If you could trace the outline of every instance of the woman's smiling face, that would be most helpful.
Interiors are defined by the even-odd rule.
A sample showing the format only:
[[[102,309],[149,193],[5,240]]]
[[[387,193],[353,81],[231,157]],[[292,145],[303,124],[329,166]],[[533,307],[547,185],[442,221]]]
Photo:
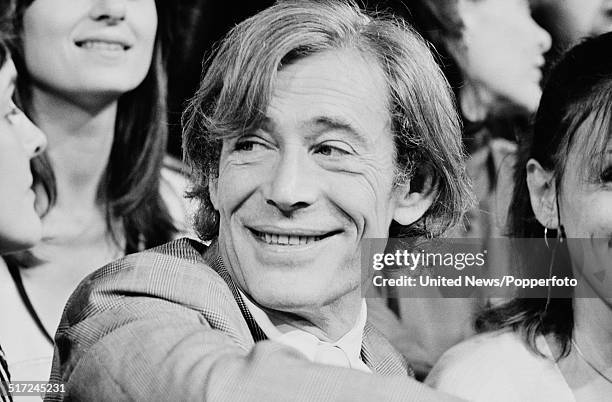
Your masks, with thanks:
[[[47,91],[58,94],[71,100],[90,97],[112,99],[137,87],[144,79],[151,65],[157,27],[157,14],[155,0],[36,0],[24,11],[22,36],[26,67],[35,85]]]

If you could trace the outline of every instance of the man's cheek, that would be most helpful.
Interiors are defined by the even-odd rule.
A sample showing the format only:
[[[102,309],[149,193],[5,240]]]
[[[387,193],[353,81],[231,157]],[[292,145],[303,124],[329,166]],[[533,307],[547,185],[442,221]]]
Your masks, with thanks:
[[[335,181],[327,186],[329,199],[347,216],[361,231],[366,221],[377,215],[376,193],[370,184],[361,177],[343,177],[342,180]]]
[[[220,209],[228,211],[233,211],[248,199],[256,190],[259,185],[256,175],[253,174],[254,172],[243,169],[227,169],[224,175],[219,179],[218,196],[220,207]]]

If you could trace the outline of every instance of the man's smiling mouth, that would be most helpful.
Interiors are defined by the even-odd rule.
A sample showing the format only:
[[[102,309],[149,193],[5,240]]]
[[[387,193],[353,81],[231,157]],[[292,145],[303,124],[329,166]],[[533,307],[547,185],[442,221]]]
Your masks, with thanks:
[[[295,233],[275,233],[259,231],[249,228],[256,238],[265,243],[271,245],[290,246],[305,245],[320,241],[324,239],[340,233],[342,231],[338,230],[329,232],[318,235],[311,235]]]

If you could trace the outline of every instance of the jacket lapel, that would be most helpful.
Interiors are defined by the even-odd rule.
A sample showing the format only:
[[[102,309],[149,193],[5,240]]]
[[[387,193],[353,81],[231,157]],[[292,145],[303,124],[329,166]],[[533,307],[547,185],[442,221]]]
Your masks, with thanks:
[[[214,242],[207,252],[207,261],[212,268],[217,272],[226,283],[230,290],[239,308],[253,338],[254,342],[257,342],[268,339],[263,331],[253,318],[242,298],[237,288],[237,287],[224,265],[221,257],[218,252],[218,243]]]
[[[361,356],[364,363],[375,373],[389,376],[398,375],[414,377],[414,372],[406,360],[378,331],[367,321],[364,330],[362,345]]]

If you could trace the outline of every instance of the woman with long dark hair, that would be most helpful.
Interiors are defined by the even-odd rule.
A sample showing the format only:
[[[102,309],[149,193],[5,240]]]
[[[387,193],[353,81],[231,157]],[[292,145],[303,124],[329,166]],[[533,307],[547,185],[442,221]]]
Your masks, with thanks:
[[[608,400],[612,392],[612,93],[612,32],[586,41],[569,51],[553,69],[547,82],[536,118],[534,132],[520,143],[509,222],[511,234],[523,245],[516,254],[523,276],[534,278],[574,278],[578,285],[565,289],[544,288],[539,295],[524,291],[508,303],[485,310],[477,319],[477,328],[485,333],[456,346],[444,355],[428,378],[429,383],[470,400],[497,401],[547,400],[562,401],[587,400]]]
[[[15,58],[19,73],[18,88],[20,100],[29,116],[49,137],[49,149],[35,162],[35,180],[38,190],[38,205],[43,214],[43,242],[28,253],[9,260],[10,272],[2,271],[0,280],[12,298],[4,313],[19,317],[20,325],[0,329],[7,351],[16,357],[11,361],[15,378],[30,380],[46,379],[53,350],[52,338],[65,302],[80,280],[95,269],[120,256],[167,242],[184,229],[186,212],[182,194],[185,181],[173,162],[165,156],[167,136],[166,120],[166,82],[165,63],[170,37],[169,24],[175,5],[165,0],[108,1],[102,0],[20,0],[17,6],[16,28],[18,35]]]

